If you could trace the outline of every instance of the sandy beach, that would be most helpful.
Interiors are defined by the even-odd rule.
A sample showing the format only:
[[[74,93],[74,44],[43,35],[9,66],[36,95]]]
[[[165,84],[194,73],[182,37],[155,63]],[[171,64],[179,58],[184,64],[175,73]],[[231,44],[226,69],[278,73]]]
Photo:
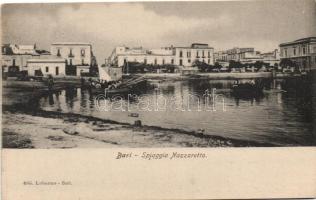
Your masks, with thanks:
[[[230,147],[235,146],[239,147],[254,146],[254,145],[261,146],[268,144],[259,144],[252,142],[224,138],[217,136],[212,136],[196,132],[189,132],[184,130],[172,129],[167,129],[159,127],[147,126],[138,126],[107,120],[100,119],[93,117],[69,113],[61,113],[46,111],[38,111],[35,113],[8,111],[3,112],[3,148],[92,148],[115,147]]]

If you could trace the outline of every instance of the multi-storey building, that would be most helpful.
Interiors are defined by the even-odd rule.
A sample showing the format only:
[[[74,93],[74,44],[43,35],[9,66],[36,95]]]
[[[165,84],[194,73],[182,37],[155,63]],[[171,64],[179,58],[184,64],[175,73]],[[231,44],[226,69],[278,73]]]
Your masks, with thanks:
[[[192,66],[195,61],[199,61],[207,64],[212,65],[214,64],[214,48],[208,46],[208,44],[193,43],[190,47],[174,47],[175,51],[175,65],[182,66]]]
[[[270,67],[271,66],[279,65],[280,61],[280,54],[278,49],[275,49],[275,50],[271,52],[261,53],[262,61],[265,63],[269,63]]]
[[[226,54],[224,57],[225,60],[223,61],[229,61],[233,60],[234,61],[238,61],[244,63],[249,63],[254,62],[261,59],[260,52],[254,50],[254,48],[241,48],[235,47],[235,48],[227,50],[225,53]]]
[[[32,59],[43,58],[49,56],[49,52],[44,50],[40,50],[36,49],[36,45],[27,45],[9,44],[5,44],[3,45],[2,46],[2,54],[1,59],[2,71],[4,72],[13,71],[11,72],[23,71],[27,71],[27,60]]]
[[[88,43],[63,42],[58,42],[60,43],[53,43],[51,46],[51,54],[58,57],[62,58],[66,60],[66,68],[70,69],[72,68],[73,69],[68,71],[72,71],[79,77],[82,72],[87,73],[90,71],[90,68],[94,58],[92,50],[92,45]]]
[[[240,62],[244,64],[249,63],[254,63],[258,61],[263,61],[261,62],[269,63],[270,66],[274,66],[275,63],[279,63],[280,59],[279,57],[279,53],[277,49],[272,52],[265,53],[261,53],[253,48],[241,48],[235,47],[235,48],[224,51],[220,51],[215,53],[215,61],[220,63],[224,63],[228,64],[231,60]]]
[[[126,62],[137,62],[147,64],[157,65],[170,64],[174,64],[174,55],[173,50],[171,50],[167,48],[156,49],[150,50],[144,49],[141,47],[132,48],[126,47],[122,46],[124,47],[116,47],[113,51],[108,60],[109,64],[119,67],[123,67]]]
[[[289,59],[296,63],[301,69],[310,70],[315,70],[316,68],[316,37],[307,37],[309,38],[304,38],[300,39],[290,42],[283,43],[279,45],[280,47],[280,53],[281,61],[285,59]]]
[[[157,49],[152,49],[148,50],[141,47],[136,48],[120,47],[115,48],[110,56],[107,60],[108,64],[120,67],[124,66],[124,63],[129,62],[138,62],[146,64],[159,65],[164,65],[168,64],[182,66],[192,66],[195,60],[201,61],[211,65],[214,64],[214,56],[213,58],[214,49],[206,44],[192,44],[191,47],[165,47]]]

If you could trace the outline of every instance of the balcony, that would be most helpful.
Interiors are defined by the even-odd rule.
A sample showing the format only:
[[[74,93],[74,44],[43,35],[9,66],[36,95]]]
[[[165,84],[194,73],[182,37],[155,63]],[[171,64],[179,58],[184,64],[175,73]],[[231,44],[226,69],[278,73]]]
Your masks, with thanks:
[[[72,53],[67,55],[69,56],[67,57],[71,58],[75,57]]]

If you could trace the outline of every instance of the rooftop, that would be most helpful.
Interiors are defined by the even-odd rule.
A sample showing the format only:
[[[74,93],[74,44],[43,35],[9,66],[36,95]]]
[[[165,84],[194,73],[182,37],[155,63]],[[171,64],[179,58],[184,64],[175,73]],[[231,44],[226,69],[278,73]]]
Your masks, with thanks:
[[[295,40],[291,42],[282,43],[279,45],[280,47],[283,46],[292,45],[305,43],[316,42],[316,37],[305,37],[307,38],[303,38]]]
[[[38,55],[38,53],[36,51],[36,46],[34,45],[29,45],[11,44],[5,44],[3,45],[2,46],[2,54],[5,55]]]
[[[32,59],[28,59],[27,62],[30,63],[58,63],[65,62],[65,59],[60,58],[53,56],[45,58]]]
[[[52,45],[78,45],[91,46],[91,44],[90,43],[80,42],[54,42],[56,43],[52,43]]]
[[[189,49],[187,48],[194,49],[214,49],[213,47],[209,47],[209,45],[205,43],[192,43],[191,46],[185,47],[173,47],[176,48],[184,48]]]

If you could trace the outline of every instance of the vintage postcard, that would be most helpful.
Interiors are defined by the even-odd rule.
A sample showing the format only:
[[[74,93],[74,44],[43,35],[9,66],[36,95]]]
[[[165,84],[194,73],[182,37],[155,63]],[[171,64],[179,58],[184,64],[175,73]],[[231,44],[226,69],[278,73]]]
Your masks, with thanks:
[[[18,3],[1,5],[2,129],[2,173],[3,199],[149,199],[217,199],[248,198],[311,198],[316,196],[316,149],[316,2],[312,0],[267,0],[263,1],[175,1],[72,3]]]

